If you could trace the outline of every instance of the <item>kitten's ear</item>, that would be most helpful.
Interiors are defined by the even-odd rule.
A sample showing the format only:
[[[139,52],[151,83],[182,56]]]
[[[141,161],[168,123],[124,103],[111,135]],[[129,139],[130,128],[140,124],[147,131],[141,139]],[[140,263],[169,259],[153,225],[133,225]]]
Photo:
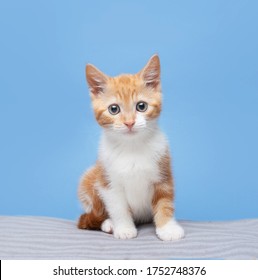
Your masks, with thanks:
[[[90,89],[90,92],[95,95],[97,95],[104,92],[104,91],[108,78],[107,76],[94,66],[90,64],[87,64],[86,67],[86,79]]]
[[[140,72],[140,74],[145,83],[146,86],[152,88],[156,88],[160,83],[160,63],[159,56],[156,54],[151,57],[146,65]]]

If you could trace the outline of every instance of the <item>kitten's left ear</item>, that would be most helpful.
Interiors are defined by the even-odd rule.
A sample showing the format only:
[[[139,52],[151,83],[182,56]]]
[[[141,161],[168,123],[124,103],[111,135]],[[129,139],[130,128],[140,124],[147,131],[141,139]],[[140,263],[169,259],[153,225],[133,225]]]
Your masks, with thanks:
[[[144,81],[146,86],[152,88],[156,88],[160,83],[160,63],[159,56],[156,54],[155,53],[149,60],[145,67],[140,71],[140,75]]]

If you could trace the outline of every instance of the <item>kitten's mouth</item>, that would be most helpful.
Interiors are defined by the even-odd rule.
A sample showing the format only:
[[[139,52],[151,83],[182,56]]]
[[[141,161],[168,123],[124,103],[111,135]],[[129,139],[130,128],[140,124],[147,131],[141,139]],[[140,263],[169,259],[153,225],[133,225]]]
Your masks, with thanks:
[[[129,130],[129,132],[128,130],[126,134],[131,135],[137,134],[136,133],[136,131],[133,131]]]
[[[134,135],[138,132],[135,130],[130,129],[125,132],[127,135]]]

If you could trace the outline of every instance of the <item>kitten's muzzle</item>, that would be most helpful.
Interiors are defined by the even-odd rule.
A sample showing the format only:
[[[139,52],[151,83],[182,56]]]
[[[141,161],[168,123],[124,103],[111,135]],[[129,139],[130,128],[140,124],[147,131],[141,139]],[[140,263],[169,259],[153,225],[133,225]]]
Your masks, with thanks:
[[[123,123],[127,126],[130,131],[131,131],[135,123],[135,121],[128,121]]]

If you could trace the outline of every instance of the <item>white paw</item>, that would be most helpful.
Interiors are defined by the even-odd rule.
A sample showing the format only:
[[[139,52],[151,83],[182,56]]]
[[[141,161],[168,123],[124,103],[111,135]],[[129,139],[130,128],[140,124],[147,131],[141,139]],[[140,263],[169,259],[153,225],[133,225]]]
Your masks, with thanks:
[[[137,229],[135,227],[129,226],[124,226],[126,227],[119,226],[114,229],[114,237],[120,239],[128,239],[135,238],[137,235]]]
[[[156,229],[157,236],[162,240],[165,241],[172,241],[182,239],[184,236],[184,229],[174,220],[170,220],[168,223],[161,227],[157,228]]]
[[[112,233],[113,229],[113,225],[111,219],[106,219],[101,225],[101,230],[104,232],[108,233]]]

